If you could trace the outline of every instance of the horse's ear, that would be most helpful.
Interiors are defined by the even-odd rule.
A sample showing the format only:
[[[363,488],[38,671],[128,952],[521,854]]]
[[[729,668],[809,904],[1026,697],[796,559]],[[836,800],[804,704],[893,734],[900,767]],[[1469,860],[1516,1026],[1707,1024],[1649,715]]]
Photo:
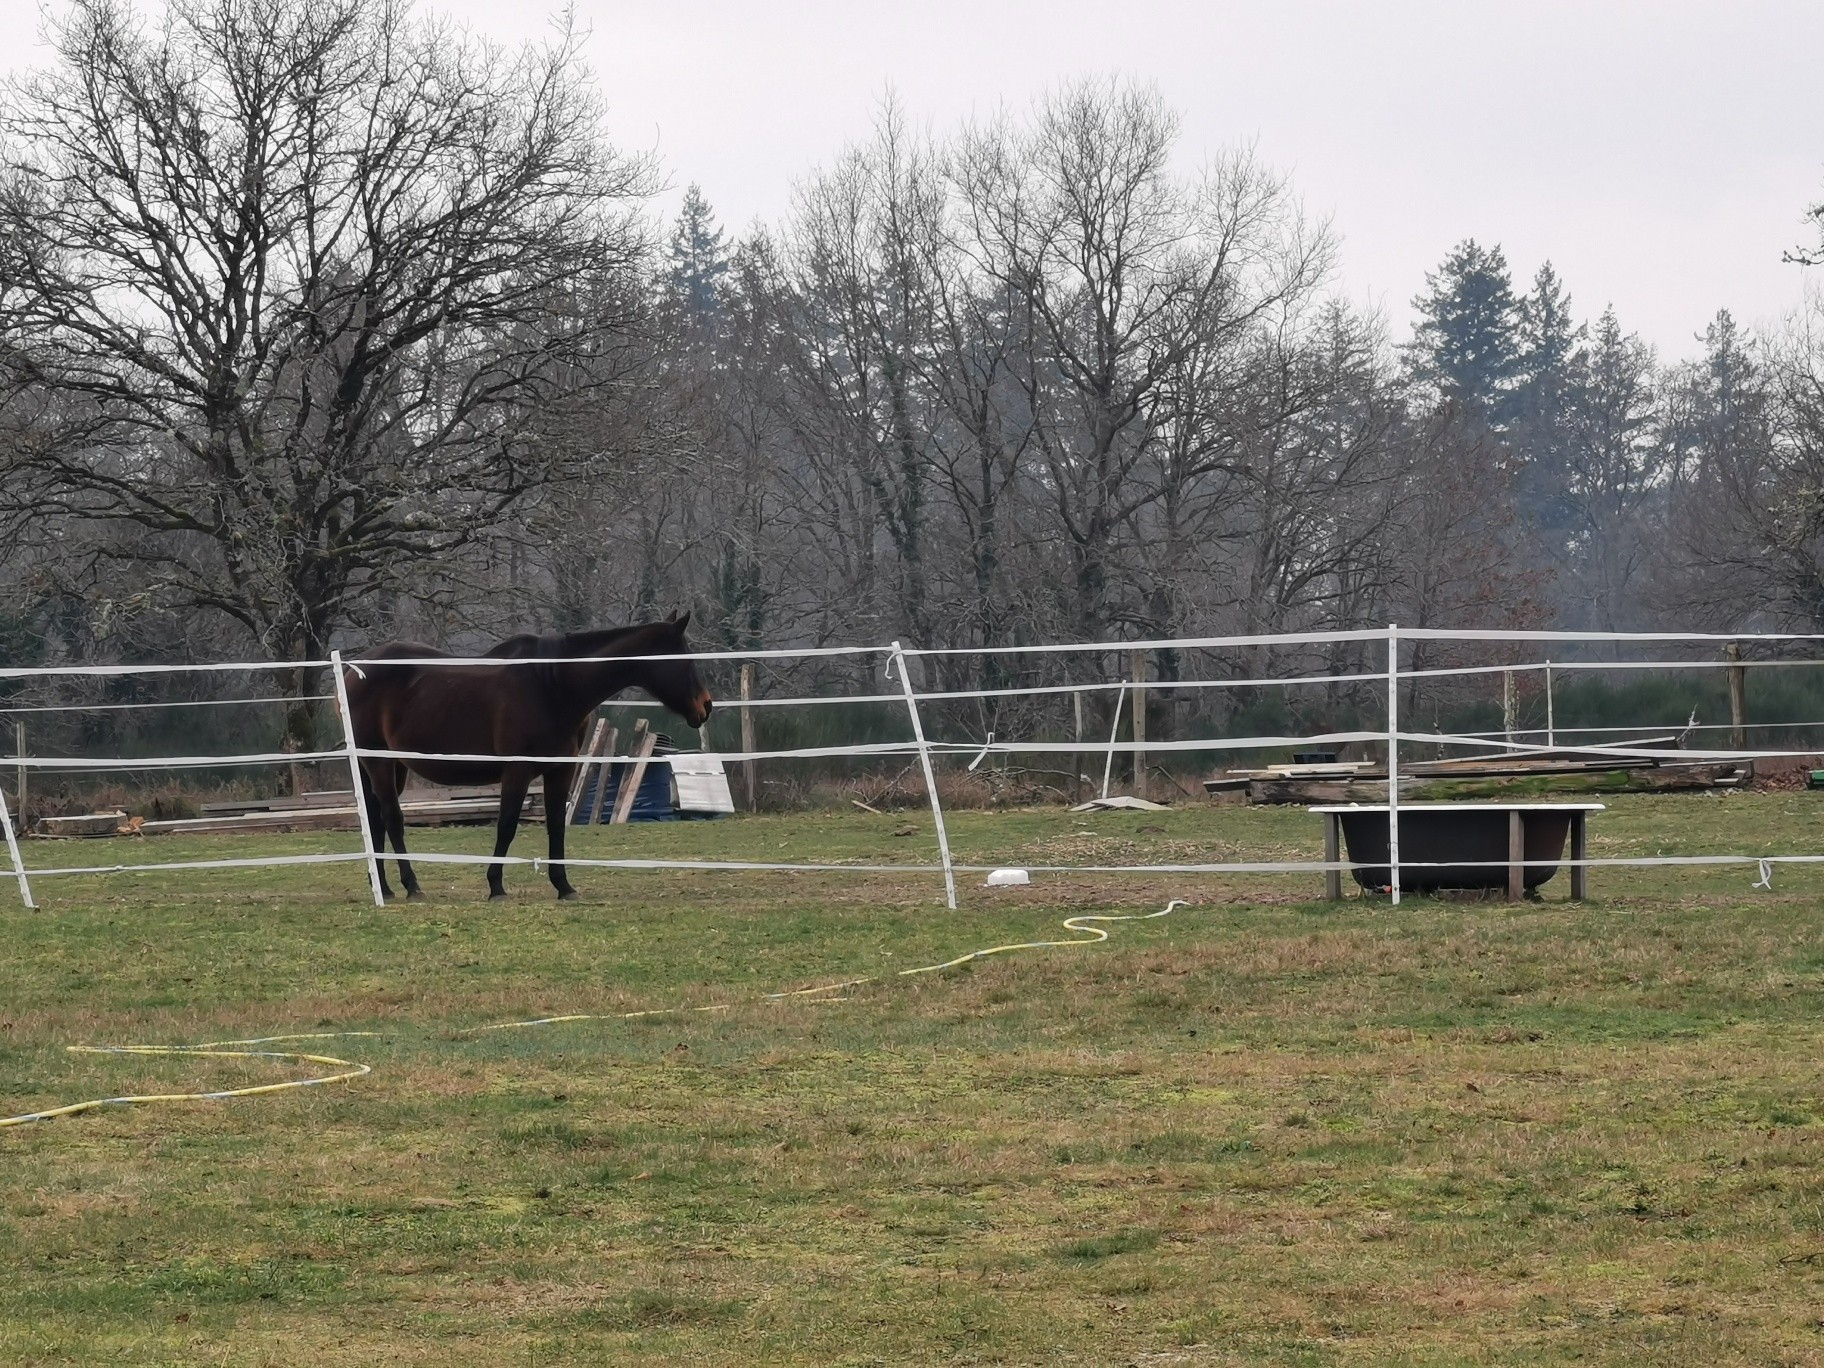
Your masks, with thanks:
[[[680,616],[674,611],[670,620],[675,626],[677,632],[680,636],[690,624],[691,613],[688,609]]]

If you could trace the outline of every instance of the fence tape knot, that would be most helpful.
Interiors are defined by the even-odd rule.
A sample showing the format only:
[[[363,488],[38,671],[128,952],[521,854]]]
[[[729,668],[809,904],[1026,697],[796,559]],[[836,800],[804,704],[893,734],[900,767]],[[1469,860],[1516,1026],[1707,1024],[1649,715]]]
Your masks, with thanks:
[[[994,732],[988,732],[984,745],[967,767],[967,772],[974,772],[986,757],[994,742]]]
[[[1773,870],[1773,862],[1765,857],[1758,860],[1760,879],[1751,886],[1755,889],[1764,889],[1771,892],[1771,882]]]

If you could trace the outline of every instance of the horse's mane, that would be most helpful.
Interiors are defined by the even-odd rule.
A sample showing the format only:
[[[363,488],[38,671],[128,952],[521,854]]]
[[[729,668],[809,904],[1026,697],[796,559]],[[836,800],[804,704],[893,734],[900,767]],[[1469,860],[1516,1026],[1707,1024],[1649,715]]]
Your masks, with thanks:
[[[540,654],[538,647],[541,639],[537,634],[521,633],[504,639],[482,653],[485,657],[504,658],[530,658]]]
[[[484,656],[495,658],[570,658],[599,655],[628,636],[651,628],[671,625],[662,621],[569,633],[550,633],[544,634],[522,633],[508,637],[483,652]]]

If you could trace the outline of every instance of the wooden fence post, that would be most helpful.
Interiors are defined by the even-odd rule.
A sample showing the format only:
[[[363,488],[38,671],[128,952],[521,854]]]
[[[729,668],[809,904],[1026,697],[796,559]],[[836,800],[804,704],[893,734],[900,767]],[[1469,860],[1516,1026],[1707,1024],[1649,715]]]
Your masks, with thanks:
[[[1508,842],[1507,901],[1522,901],[1525,895],[1525,853],[1523,813],[1515,808],[1508,811]]]
[[[1743,657],[1739,642],[1728,642],[1724,649],[1725,659],[1733,662],[1727,669],[1731,722],[1731,747],[1738,751],[1746,749],[1745,732],[1745,666],[1739,663]]]
[[[752,709],[750,705],[754,679],[754,666],[751,661],[741,665],[739,686],[741,701],[741,750],[749,754],[756,749],[755,726]],[[748,811],[757,811],[757,785],[755,761],[750,759],[742,762],[742,772]]]
[[[1551,660],[1546,660],[1544,675],[1548,748],[1555,748],[1554,680]]]
[[[1134,796],[1142,799],[1146,798],[1147,786],[1145,747],[1146,739],[1146,692],[1144,685],[1146,680],[1147,654],[1146,650],[1135,650],[1132,654],[1132,676],[1134,683],[1132,711],[1132,723],[1135,748],[1133,760]]]

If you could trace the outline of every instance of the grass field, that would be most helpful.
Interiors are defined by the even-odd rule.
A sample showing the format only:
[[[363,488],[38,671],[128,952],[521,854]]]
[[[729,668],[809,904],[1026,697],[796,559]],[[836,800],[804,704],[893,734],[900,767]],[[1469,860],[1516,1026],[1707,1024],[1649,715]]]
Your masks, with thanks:
[[[1595,871],[1590,903],[1506,904],[1315,902],[1322,876],[1050,876],[1023,890],[966,889],[962,911],[945,912],[936,875],[579,872],[583,902],[560,905],[529,868],[509,871],[510,902],[488,905],[479,869],[421,866],[431,902],[374,909],[357,865],[42,880],[35,914],[0,887],[0,1115],[116,1092],[228,1087],[288,1076],[280,1066],[67,1054],[73,1042],[194,1042],[295,1032],[376,1032],[299,1046],[372,1064],[359,1081],[246,1100],[107,1110],[0,1132],[0,1363],[151,1364],[1419,1364],[1824,1362],[1823,871],[1783,868],[1758,892],[1752,867]],[[1321,833],[1303,811],[1199,807],[1169,814],[962,813],[952,819],[959,859],[1037,863],[1313,858]],[[1619,798],[1591,823],[1592,855],[1824,851],[1824,801],[1805,793]],[[580,854],[930,861],[929,814],[788,816],[589,832]],[[1110,944],[1015,954],[939,975],[880,980],[829,1002],[760,1000],[766,991],[920,965],[1001,941],[1056,938],[1071,912],[1148,912],[1176,896],[1194,903],[1167,918],[1115,926]],[[345,835],[29,845],[34,864],[347,849]],[[474,1034],[466,1028],[533,1015],[718,1005],[729,1009]],[[426,849],[484,850],[484,832],[421,833]]]

